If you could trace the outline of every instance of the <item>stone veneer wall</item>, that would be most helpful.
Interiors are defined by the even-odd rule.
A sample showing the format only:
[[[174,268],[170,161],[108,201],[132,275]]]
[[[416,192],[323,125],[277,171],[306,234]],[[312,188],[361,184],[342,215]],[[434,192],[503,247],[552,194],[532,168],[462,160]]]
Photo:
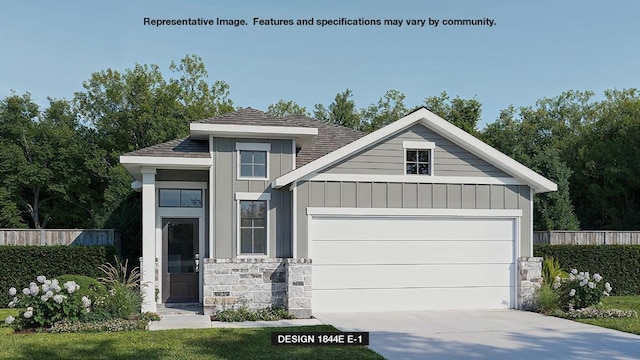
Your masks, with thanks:
[[[518,279],[519,283],[518,290],[518,300],[519,308],[523,310],[531,310],[535,308],[535,297],[536,291],[541,285],[543,280],[542,275],[542,257],[520,257],[518,260]]]
[[[203,304],[205,314],[212,314],[228,308],[235,308],[242,306],[257,309],[271,306],[286,307],[295,317],[302,318],[311,316],[311,261],[307,259],[250,258],[248,259],[204,259],[203,288]]]

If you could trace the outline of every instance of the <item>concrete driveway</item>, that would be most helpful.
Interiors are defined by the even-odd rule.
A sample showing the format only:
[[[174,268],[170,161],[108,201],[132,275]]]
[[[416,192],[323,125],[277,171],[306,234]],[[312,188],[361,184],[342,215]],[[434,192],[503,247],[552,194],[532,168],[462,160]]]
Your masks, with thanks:
[[[443,311],[421,312],[321,314],[314,315],[321,321],[330,324],[343,331],[370,331],[370,348],[389,359],[560,359],[640,359],[640,336],[528,312],[512,310],[495,310],[493,311]]]

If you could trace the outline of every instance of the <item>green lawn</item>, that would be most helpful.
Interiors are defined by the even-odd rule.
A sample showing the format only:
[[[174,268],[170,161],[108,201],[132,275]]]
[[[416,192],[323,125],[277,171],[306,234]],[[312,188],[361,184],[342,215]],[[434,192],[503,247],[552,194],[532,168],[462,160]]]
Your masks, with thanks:
[[[49,359],[53,360],[72,359],[114,359],[118,360],[129,359],[384,359],[379,355],[363,346],[271,346],[270,335],[272,331],[306,331],[325,332],[338,330],[328,325],[317,326],[281,328],[173,330],[106,333],[85,333],[63,334],[36,333],[32,334],[13,334],[10,328],[0,328],[0,359]]]
[[[640,335],[640,318],[608,318],[606,319],[587,319],[575,320],[588,324],[604,327]],[[636,310],[640,315],[640,296],[612,296],[603,298],[603,307],[625,310]]]

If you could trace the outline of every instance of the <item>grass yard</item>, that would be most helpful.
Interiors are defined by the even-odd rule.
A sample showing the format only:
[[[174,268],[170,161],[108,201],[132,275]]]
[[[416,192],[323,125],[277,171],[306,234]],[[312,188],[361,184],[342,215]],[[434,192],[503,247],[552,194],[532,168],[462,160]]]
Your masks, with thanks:
[[[585,319],[575,320],[588,324],[604,327],[640,335],[640,318],[607,318],[605,319]],[[640,296],[612,296],[603,298],[603,308],[611,308],[625,310],[636,310],[640,315]]]
[[[384,359],[380,355],[362,346],[271,346],[270,334],[274,331],[317,332],[338,331],[329,325],[303,327],[238,329],[203,329],[101,333],[50,334],[46,333],[24,334],[12,334],[13,330],[6,327],[0,328],[0,359],[49,359],[53,360],[72,359],[114,359],[118,360],[131,359]]]

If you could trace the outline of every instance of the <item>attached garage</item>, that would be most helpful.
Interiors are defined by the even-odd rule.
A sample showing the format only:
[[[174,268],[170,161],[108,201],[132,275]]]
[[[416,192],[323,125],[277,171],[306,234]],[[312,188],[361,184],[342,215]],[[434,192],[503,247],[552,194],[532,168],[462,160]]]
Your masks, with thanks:
[[[521,210],[422,209],[308,208],[309,254],[313,260],[312,305],[313,312],[351,312],[460,309],[499,309],[516,307],[516,261],[519,241]]]

